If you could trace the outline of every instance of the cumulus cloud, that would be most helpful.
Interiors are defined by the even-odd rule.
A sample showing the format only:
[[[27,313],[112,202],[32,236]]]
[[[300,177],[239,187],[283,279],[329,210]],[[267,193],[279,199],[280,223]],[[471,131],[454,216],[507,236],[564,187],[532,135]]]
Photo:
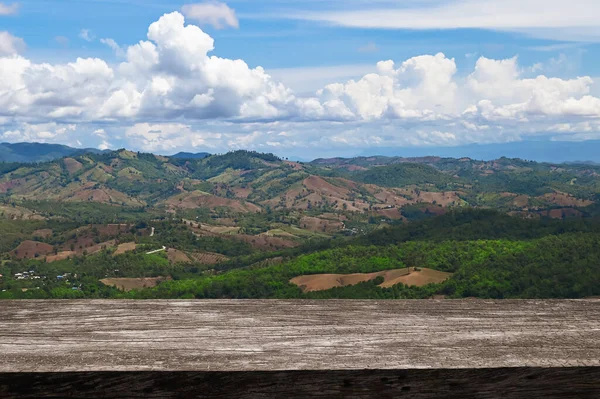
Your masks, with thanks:
[[[74,62],[63,64],[36,64],[20,56],[5,57],[0,60],[0,74],[11,78],[1,80],[0,87],[5,93],[0,99],[0,115],[94,121],[108,120],[158,118],[169,119],[180,117],[193,119],[216,118],[273,118],[287,114],[286,107],[294,101],[291,91],[270,78],[261,67],[251,69],[244,61],[221,58],[207,54],[214,49],[213,39],[195,25],[185,25],[183,16],[176,12],[163,16],[149,27],[146,40],[128,47],[125,53],[126,60],[116,67],[109,66],[106,61],[96,58],[79,58]]]
[[[216,1],[211,1],[207,2],[194,4],[187,4],[182,7],[182,12],[187,18],[195,21],[201,24],[213,26],[216,29],[221,29],[229,27],[235,28],[239,28],[239,22],[234,10],[224,3]]]
[[[17,13],[19,8],[19,4],[17,3],[8,4],[6,3],[0,2],[0,16],[5,15],[13,15]]]
[[[20,38],[16,37],[5,31],[0,31],[0,57],[13,55],[21,53],[26,47],[24,40]]]
[[[53,142],[60,141],[60,137],[65,137],[68,132],[76,131],[77,125],[73,124],[62,125],[54,122],[49,123],[35,124],[24,123],[17,129],[4,131],[0,136],[4,140],[12,142],[29,142],[33,141],[38,142]]]
[[[353,119],[357,118],[367,120],[385,118],[423,118],[428,119],[441,117],[441,107],[446,111],[455,111],[457,85],[453,78],[457,70],[454,59],[447,59],[443,53],[432,56],[428,55],[411,58],[397,67],[393,61],[382,61],[377,64],[378,72],[369,74],[357,81],[351,80],[344,84],[330,84],[318,92],[318,102],[311,103],[309,112],[319,116],[329,116],[342,119]]]
[[[102,39],[103,43],[122,53],[123,61],[115,65],[98,58],[80,58],[65,64],[36,63],[10,50],[0,57],[0,131],[4,140],[60,140],[67,135],[72,143],[78,135],[95,138],[94,144],[100,148],[124,146],[151,151],[168,151],[198,147],[219,149],[247,147],[270,151],[293,148],[311,149],[376,146],[447,145],[514,140],[539,132],[574,135],[578,129],[593,134],[600,124],[600,99],[592,95],[595,82],[589,77],[562,79],[542,75],[530,76],[538,71],[519,65],[517,57],[499,60],[480,57],[471,71],[458,71],[455,60],[442,54],[416,56],[401,62],[386,60],[368,68],[360,67],[360,77],[326,85],[310,95],[298,95],[272,77],[261,67],[251,68],[243,61],[213,56],[214,39],[197,26],[186,24],[183,14],[175,12],[163,16],[149,26],[146,39],[127,47],[120,46],[112,39]]]
[[[103,150],[111,149],[112,148],[112,144],[107,140],[109,140],[109,136],[105,130],[105,129],[100,128],[93,131],[93,135],[98,137],[102,140],[101,141],[97,146],[98,149]]]
[[[148,151],[171,151],[184,148],[195,148],[199,147],[206,148],[214,148],[215,146],[222,137],[222,133],[195,130],[189,125],[178,123],[166,123],[158,124],[140,123],[129,127],[126,131],[126,135],[129,139],[139,141],[144,149]]]

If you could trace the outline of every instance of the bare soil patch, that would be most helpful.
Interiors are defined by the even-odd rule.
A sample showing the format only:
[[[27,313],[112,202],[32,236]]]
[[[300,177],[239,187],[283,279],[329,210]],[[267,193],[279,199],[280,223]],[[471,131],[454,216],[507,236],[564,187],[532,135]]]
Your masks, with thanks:
[[[268,250],[276,250],[295,247],[301,243],[278,237],[271,237],[263,235],[254,236],[248,235],[237,235],[236,238],[240,239],[248,243],[254,247],[259,249]]]
[[[303,181],[304,186],[309,190],[312,190],[316,192],[326,196],[330,196],[342,199],[346,198],[349,193],[348,189],[343,187],[339,187],[332,184],[320,177],[314,176],[310,176]]]
[[[240,229],[240,227],[225,226],[220,226],[204,224],[200,224],[199,227],[201,229],[213,233],[225,235],[234,235],[239,233]]]
[[[190,263],[193,261],[185,253],[179,250],[171,248],[168,248],[166,252],[168,258],[171,263]]]
[[[201,264],[211,265],[225,262],[229,259],[227,256],[220,254],[216,253],[204,252],[195,252],[190,254],[191,257],[198,262],[203,263]]]
[[[62,199],[69,201],[83,201],[120,204],[135,205],[144,205],[144,202],[134,198],[132,198],[125,194],[116,190],[104,188],[102,189],[84,189],[76,192],[72,195]]]
[[[1,183],[0,184],[0,193],[6,193],[9,189],[13,189],[19,187],[25,183],[27,181],[23,178],[18,178],[20,179],[16,179]]]
[[[462,201],[459,196],[458,192],[426,192],[421,191],[418,196],[419,201],[422,202],[434,203],[446,207],[458,203]]]
[[[304,216],[299,221],[299,227],[308,230],[316,232],[325,233],[333,233],[342,230],[344,227],[344,223],[340,221],[331,220],[314,217]]]
[[[46,256],[47,255],[53,253],[54,249],[53,246],[45,243],[30,240],[26,240],[21,243],[17,248],[10,252],[10,255],[18,259],[32,259]]]
[[[576,209],[570,208],[564,208],[560,209],[554,209],[546,211],[542,211],[540,214],[543,216],[547,216],[554,219],[561,219],[569,217],[581,217],[582,213]]]
[[[52,235],[53,234],[53,230],[51,229],[38,229],[40,230],[36,230],[31,234],[35,237],[39,237],[46,238]]]
[[[594,203],[593,201],[579,199],[571,195],[565,193],[559,192],[555,192],[546,194],[538,198],[560,206],[571,207],[583,207],[588,206]]]
[[[250,188],[235,187],[232,190],[236,198],[240,198],[245,199],[252,193],[252,189]]]
[[[13,220],[42,220],[46,219],[46,218],[28,209],[19,206],[5,205],[0,205],[0,217]]]
[[[117,256],[125,253],[134,251],[137,247],[137,244],[134,242],[127,242],[129,243],[125,243],[119,244],[116,250],[113,254],[113,256]]]
[[[523,208],[527,206],[529,202],[529,196],[525,195],[519,195],[515,197],[513,201],[513,204],[518,207]]]
[[[116,236],[120,233],[126,233],[131,229],[132,225],[128,224],[108,224],[106,225],[95,225],[101,235]]]
[[[294,284],[301,288],[303,292],[308,292],[326,290],[337,287],[355,285],[359,283],[373,280],[378,277],[384,277],[384,282],[379,286],[386,288],[400,283],[411,286],[423,286],[433,283],[440,283],[450,278],[452,274],[430,269],[424,268],[416,270],[413,268],[405,268],[365,274],[361,273],[351,274],[320,274],[299,276],[290,280],[290,283]]]
[[[115,287],[120,290],[126,292],[135,289],[152,288],[164,281],[172,280],[170,277],[155,277],[151,278],[106,278],[99,281],[105,285]]]
[[[403,217],[399,208],[388,208],[386,209],[378,209],[377,212],[378,215],[383,216],[390,219],[402,219]]]
[[[74,251],[63,251],[59,252],[55,255],[48,255],[46,258],[46,262],[49,263],[66,259],[72,258],[78,255],[78,253]]]
[[[82,164],[76,160],[72,158],[64,158],[63,162],[64,162],[65,167],[69,174],[73,174],[77,172],[83,168]]]
[[[257,213],[261,211],[260,207],[252,203],[229,199],[215,196],[211,194],[196,191],[191,193],[180,194],[167,200],[166,203],[171,208],[185,209],[210,208],[225,207],[237,212],[241,212],[246,213],[253,212]]]

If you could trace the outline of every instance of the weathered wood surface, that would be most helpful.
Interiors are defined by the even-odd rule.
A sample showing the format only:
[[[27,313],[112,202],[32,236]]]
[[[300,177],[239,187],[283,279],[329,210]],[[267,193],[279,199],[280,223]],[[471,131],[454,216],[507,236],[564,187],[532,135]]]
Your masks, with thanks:
[[[456,399],[523,399],[552,398],[596,399],[600,398],[600,368],[572,368],[561,368],[441,369],[402,370],[286,371],[242,372],[104,372],[0,374],[0,397],[4,399],[43,398],[234,398],[238,399],[269,398],[367,398],[386,399],[407,398],[414,399],[433,398]]]
[[[600,366],[600,300],[558,301],[529,300],[525,301],[446,300],[402,301],[269,301],[265,300],[171,301],[98,301],[0,301],[0,373],[26,372],[139,371],[252,371],[331,370],[470,369],[513,367],[538,367],[547,368]]]

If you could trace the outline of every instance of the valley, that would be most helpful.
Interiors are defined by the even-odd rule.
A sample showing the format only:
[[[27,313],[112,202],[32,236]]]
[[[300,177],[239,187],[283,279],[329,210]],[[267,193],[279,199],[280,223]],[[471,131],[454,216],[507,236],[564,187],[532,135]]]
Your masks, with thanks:
[[[600,198],[600,167],[587,164],[551,164],[504,158],[492,161],[430,157],[413,158],[379,157],[317,159],[311,162],[294,162],[269,154],[241,150],[220,155],[180,154],[172,157],[121,150],[75,154],[39,163],[0,163],[0,298],[218,298],[457,297],[584,297],[600,294],[584,276],[597,280],[594,265],[552,286],[548,280],[512,285],[526,275],[574,264],[575,260],[558,253],[544,264],[525,258],[517,271],[499,271],[498,266],[512,257],[526,257],[557,239],[567,253],[578,236],[592,257],[596,252],[598,205]],[[437,251],[444,261],[430,259]]]

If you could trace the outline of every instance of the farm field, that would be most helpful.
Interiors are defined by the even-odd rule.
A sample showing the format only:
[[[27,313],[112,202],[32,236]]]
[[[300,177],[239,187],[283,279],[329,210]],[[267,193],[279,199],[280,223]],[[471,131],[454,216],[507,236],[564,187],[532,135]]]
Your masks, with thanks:
[[[328,290],[337,287],[341,287],[355,285],[359,283],[371,281],[380,277],[384,280],[377,286],[388,288],[401,283],[407,286],[414,286],[421,287],[430,284],[437,284],[442,283],[452,276],[452,274],[424,268],[419,270],[405,268],[366,274],[320,274],[300,276],[291,279],[290,282],[301,288],[303,292],[307,292]]]

